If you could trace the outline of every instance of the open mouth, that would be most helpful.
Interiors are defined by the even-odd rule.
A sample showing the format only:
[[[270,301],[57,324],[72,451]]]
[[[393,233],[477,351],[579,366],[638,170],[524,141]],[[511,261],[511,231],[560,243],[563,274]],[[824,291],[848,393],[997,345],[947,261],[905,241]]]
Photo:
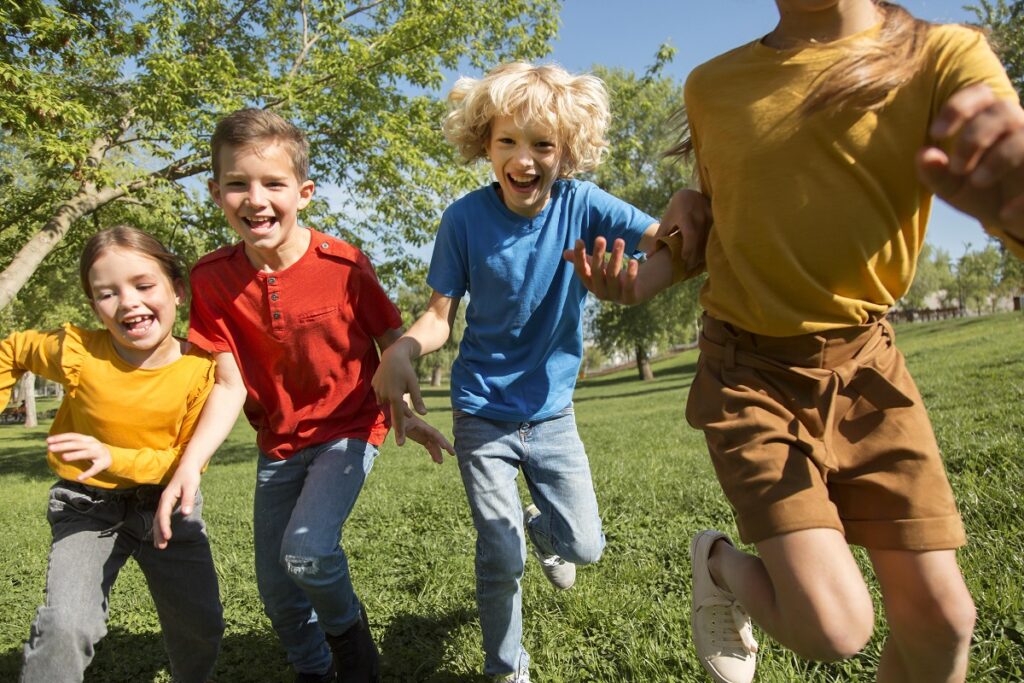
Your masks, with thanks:
[[[539,185],[540,181],[540,177],[535,175],[533,176],[514,176],[508,173],[506,176],[512,189],[527,192],[531,191]]]
[[[148,333],[156,321],[156,317],[152,315],[138,315],[123,319],[121,323],[128,337],[135,338],[142,338]]]
[[[249,228],[251,230],[256,233],[265,233],[270,231],[277,225],[277,219],[273,216],[256,216],[258,217],[243,218],[243,220]]]

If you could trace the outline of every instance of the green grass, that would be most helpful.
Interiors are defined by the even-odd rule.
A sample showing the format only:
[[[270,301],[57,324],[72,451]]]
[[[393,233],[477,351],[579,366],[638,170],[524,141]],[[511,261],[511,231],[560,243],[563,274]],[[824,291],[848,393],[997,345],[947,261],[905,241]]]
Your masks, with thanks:
[[[525,640],[537,681],[704,681],[690,643],[688,542],[693,532],[708,525],[735,532],[731,513],[718,487],[699,434],[686,426],[682,408],[696,363],[693,350],[655,364],[656,381],[641,385],[632,370],[582,382],[575,396],[580,431],[589,452],[608,539],[606,555],[598,564],[581,570],[577,587],[567,593],[553,593],[534,562],[524,578]],[[979,610],[970,681],[1024,681],[1024,513],[1024,464],[1024,316],[1019,314],[901,326],[898,339],[928,405],[969,533],[970,544],[959,557]],[[473,529],[454,461],[435,467],[420,450],[396,448],[388,441],[344,532],[356,588],[368,607],[372,628],[383,654],[386,681],[478,681],[483,658],[473,596]],[[206,511],[226,612],[227,630],[216,678],[222,683],[290,681],[292,674],[262,612],[255,588],[251,556],[251,499],[255,464],[251,431],[239,424],[204,479]],[[23,641],[43,592],[49,534],[45,519],[46,491],[52,479],[41,452],[46,426],[35,429],[0,427],[0,513],[6,532],[0,539],[0,680],[16,679]],[[169,681],[157,621],[141,573],[130,562],[112,592],[110,634],[101,642],[87,681]],[[762,636],[758,682],[872,680],[884,627],[880,615],[877,636],[860,656],[837,665],[805,663]],[[450,434],[447,391],[428,390],[431,421]]]

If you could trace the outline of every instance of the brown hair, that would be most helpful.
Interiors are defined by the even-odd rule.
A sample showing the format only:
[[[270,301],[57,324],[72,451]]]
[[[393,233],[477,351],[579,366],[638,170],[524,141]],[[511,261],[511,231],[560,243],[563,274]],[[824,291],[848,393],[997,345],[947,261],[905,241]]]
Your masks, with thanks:
[[[309,166],[309,144],[302,131],[274,112],[255,108],[236,110],[219,121],[211,139],[211,155],[213,178],[217,181],[220,171],[219,152],[226,145],[237,147],[251,147],[261,142],[274,141],[283,145],[289,153],[295,174],[300,183],[308,180]]]
[[[111,248],[118,248],[135,251],[156,261],[172,283],[182,282],[184,278],[184,267],[177,256],[165,248],[162,243],[147,233],[128,225],[118,225],[99,232],[92,236],[84,246],[80,259],[80,275],[82,287],[88,300],[93,301],[93,296],[89,280],[89,272],[92,266],[101,255]]]
[[[864,112],[876,110],[884,105],[890,92],[904,86],[920,69],[925,39],[932,23],[916,18],[900,5],[884,0],[872,0],[883,17],[881,28],[875,40],[858,41],[847,54],[819,74],[813,87],[799,109],[800,115],[805,117],[824,110],[838,111],[848,109]],[[684,105],[673,113],[670,121],[677,134],[678,141],[664,156],[687,157],[693,148]]]

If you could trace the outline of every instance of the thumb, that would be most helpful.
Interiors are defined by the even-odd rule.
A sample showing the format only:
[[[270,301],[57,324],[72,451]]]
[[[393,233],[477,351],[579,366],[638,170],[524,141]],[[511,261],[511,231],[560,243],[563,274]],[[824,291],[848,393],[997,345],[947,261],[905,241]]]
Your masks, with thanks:
[[[955,195],[966,181],[966,177],[955,174],[950,170],[949,157],[944,151],[936,147],[927,147],[917,154],[917,166],[919,179],[937,196],[947,198]]]

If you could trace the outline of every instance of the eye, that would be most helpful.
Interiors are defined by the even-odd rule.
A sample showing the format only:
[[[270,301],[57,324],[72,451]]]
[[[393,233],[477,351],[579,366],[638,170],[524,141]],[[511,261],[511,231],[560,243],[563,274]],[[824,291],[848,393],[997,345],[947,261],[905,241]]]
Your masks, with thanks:
[[[94,294],[94,300],[99,301],[105,300],[111,298],[114,292],[102,291]]]
[[[516,142],[512,139],[507,137],[502,137],[497,140],[500,144],[507,145],[514,145],[515,143]]]
[[[137,288],[141,291],[145,291],[153,288],[156,285],[149,283],[142,283],[137,286]]]

